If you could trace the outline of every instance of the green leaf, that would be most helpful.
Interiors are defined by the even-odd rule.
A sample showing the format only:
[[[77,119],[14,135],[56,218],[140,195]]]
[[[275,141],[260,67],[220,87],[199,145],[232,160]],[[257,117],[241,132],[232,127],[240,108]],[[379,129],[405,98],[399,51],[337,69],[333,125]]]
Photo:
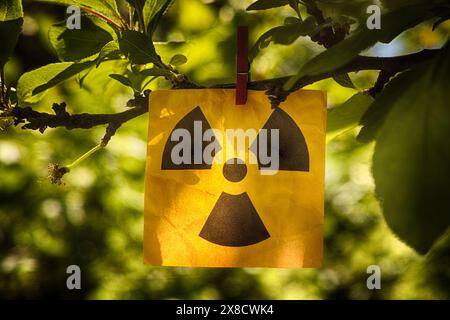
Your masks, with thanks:
[[[290,4],[290,0],[258,0],[252,4],[246,9],[247,11],[258,10],[263,10],[284,6]]]
[[[396,101],[402,97],[404,91],[408,90],[414,83],[418,79],[422,76],[420,68],[404,72],[397,76],[389,82],[378,96],[374,102],[363,116],[360,123],[363,127],[357,137],[358,141],[365,143],[374,140],[377,133],[382,124],[385,119],[387,114]]]
[[[315,57],[304,65],[298,74],[294,76],[285,84],[284,89],[288,90],[302,77],[307,75],[312,76],[321,74],[335,70],[349,62],[362,51],[374,45],[378,42],[389,43],[396,37],[405,30],[411,28],[433,16],[431,12],[433,5],[427,5],[410,6],[388,13],[382,16],[382,23],[383,25],[381,29],[369,30],[365,26],[357,33],[325,51]]]
[[[91,56],[97,53],[108,43],[113,40],[113,37],[105,30],[101,28],[94,23],[87,16],[82,16],[81,21],[82,28],[70,30],[66,28],[65,22],[50,27],[49,36],[50,41],[55,49],[60,60],[65,61],[77,61]]]
[[[65,69],[57,74],[52,78],[45,83],[36,87],[32,92],[33,95],[36,95],[49,89],[68,79],[81,72],[93,66],[95,62],[89,61],[87,62],[79,63],[75,63],[69,66]]]
[[[161,9],[163,8],[167,1],[168,0],[147,0],[143,8],[143,16],[144,22],[147,27],[150,23]]]
[[[73,5],[78,6],[83,10],[88,11],[93,11],[107,17],[117,24],[122,25],[122,20],[115,0],[37,0],[35,1],[60,5],[69,6]]]
[[[160,11],[169,0],[127,0],[128,3],[136,9],[136,13],[140,22],[144,27],[146,31],[148,28],[150,23]]]
[[[13,52],[17,43],[19,35],[22,29],[23,19],[19,17],[19,19],[7,21],[0,21],[0,44],[1,42],[0,51],[0,69],[4,66]]]
[[[124,54],[128,56],[129,60],[133,63],[137,64],[141,64],[154,63],[159,64],[160,62],[158,55],[156,53],[152,40],[144,34],[136,31],[126,30],[122,33],[122,36],[119,40],[120,49]]]
[[[113,40],[109,42],[101,49],[99,54],[96,59],[96,67],[97,67],[104,61],[110,59],[119,59],[120,57],[121,52],[119,46],[117,42]]]
[[[2,0],[0,3],[0,21],[5,21],[16,20],[22,18],[23,18],[23,14],[22,1],[20,0]]]
[[[174,2],[176,0],[165,0],[165,2],[160,9],[152,13],[152,18],[149,25],[147,30],[150,35],[152,35],[156,29],[163,15],[167,12]],[[159,6],[156,6],[156,10]]]
[[[295,23],[290,23],[270,29],[262,35],[260,37],[250,51],[249,56],[251,62],[258,54],[260,49],[266,48],[271,42],[278,44],[288,45],[293,43],[297,39],[301,36],[306,36],[311,34],[315,32],[318,27],[315,19],[311,16],[306,19],[302,21],[298,19]]]
[[[179,66],[184,64],[187,63],[188,60],[187,57],[181,54],[176,54],[171,58],[170,63],[173,66]]]
[[[420,262],[419,268],[420,276],[415,277],[419,282],[419,288],[426,288],[427,286],[431,287],[433,291],[442,297],[442,299],[449,299],[450,275],[450,270],[448,266],[450,265],[450,228],[448,228],[443,235],[435,243],[426,256],[425,259]]]
[[[75,63],[69,62],[63,62],[61,63],[56,63],[47,65],[23,74],[19,79],[17,89],[19,104],[31,103],[35,103],[42,99],[48,89],[55,86],[63,81],[68,79],[86,69],[94,65],[94,62]]]
[[[77,79],[76,79],[79,85],[80,89],[84,89],[82,88],[89,90],[88,88],[84,86],[84,83],[86,79],[89,75],[93,69],[87,69],[85,72],[83,71],[77,75]]]
[[[357,89],[350,77],[347,73],[339,75],[333,77],[333,78],[337,83],[343,87],[354,89]]]
[[[130,6],[134,7],[135,11],[135,19],[137,15],[137,17],[139,24],[142,30],[146,31],[146,27],[148,26],[144,23],[143,14],[143,8],[146,1],[147,0],[126,0],[129,4]]]
[[[152,76],[157,77],[161,76],[168,77],[172,75],[173,74],[169,71],[165,69],[157,68],[149,68],[151,69],[147,69],[140,71],[140,74],[146,77]]]
[[[332,140],[339,135],[358,126],[361,117],[366,111],[374,99],[370,95],[362,93],[357,93],[344,103],[342,105],[332,109],[328,112],[327,121],[327,133],[326,138],[327,142]]]
[[[23,15],[22,2],[19,0],[2,0],[0,4],[0,69],[2,69],[12,54],[17,43],[19,35],[21,31],[23,22]]]
[[[450,46],[431,65],[427,64],[416,67],[417,74],[422,74],[407,89],[401,92],[400,97],[393,101],[385,120],[376,135],[376,145],[373,161],[373,174],[376,186],[376,192],[382,205],[385,218],[391,229],[406,243],[421,253],[427,252],[437,238],[443,234],[450,224],[448,201],[450,197],[450,110],[449,106],[450,96]]]
[[[22,1],[20,0],[2,0],[2,2],[0,2],[0,21],[5,21],[16,20],[22,18],[23,18],[23,14]]]
[[[118,74],[111,74],[108,76],[115,80],[128,87],[133,88],[132,82],[129,79],[122,75]]]
[[[131,70],[129,67],[123,74],[111,74],[110,77],[131,88],[136,92],[142,92],[148,83],[149,83],[156,77],[165,76],[169,76],[171,75],[170,71],[162,69],[156,68],[152,68],[143,70],[139,72]],[[143,82],[149,77],[154,77],[145,83]]]

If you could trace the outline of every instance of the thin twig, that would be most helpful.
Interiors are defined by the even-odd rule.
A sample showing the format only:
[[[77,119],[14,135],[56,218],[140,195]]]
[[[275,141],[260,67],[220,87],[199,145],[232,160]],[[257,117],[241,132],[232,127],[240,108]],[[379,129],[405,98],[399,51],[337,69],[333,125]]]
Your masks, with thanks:
[[[103,20],[112,25],[116,28],[118,29],[122,29],[126,24],[121,17],[117,17],[121,20],[122,25],[121,25],[117,23],[107,16],[99,12],[88,7],[82,7],[82,9],[98,17]]]

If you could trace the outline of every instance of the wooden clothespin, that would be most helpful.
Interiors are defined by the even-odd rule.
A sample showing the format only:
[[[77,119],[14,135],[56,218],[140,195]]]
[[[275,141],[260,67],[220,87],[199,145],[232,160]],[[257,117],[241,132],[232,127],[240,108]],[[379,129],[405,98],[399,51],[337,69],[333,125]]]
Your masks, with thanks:
[[[237,30],[237,60],[236,67],[237,71],[236,78],[236,105],[245,105],[247,101],[247,86],[250,77],[249,74],[248,46],[248,26],[239,26]]]

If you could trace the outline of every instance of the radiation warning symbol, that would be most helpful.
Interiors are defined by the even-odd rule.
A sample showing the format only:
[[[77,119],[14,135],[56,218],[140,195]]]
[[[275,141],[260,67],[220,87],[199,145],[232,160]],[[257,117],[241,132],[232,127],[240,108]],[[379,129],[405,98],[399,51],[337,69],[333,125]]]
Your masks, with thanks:
[[[146,264],[176,266],[246,267],[318,267],[322,262],[323,193],[326,107],[325,96],[321,91],[301,91],[293,94],[278,108],[272,109],[265,93],[250,91],[247,106],[234,105],[234,90],[208,89],[200,90],[158,91],[151,94],[146,177],[145,209],[144,257]]]

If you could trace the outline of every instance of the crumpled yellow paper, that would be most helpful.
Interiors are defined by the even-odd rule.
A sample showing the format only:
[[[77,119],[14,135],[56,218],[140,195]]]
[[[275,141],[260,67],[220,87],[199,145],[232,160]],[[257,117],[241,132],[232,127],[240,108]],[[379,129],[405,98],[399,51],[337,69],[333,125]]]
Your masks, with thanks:
[[[292,93],[280,106],[281,110],[293,120],[300,130],[306,143],[309,158],[308,171],[280,170],[275,175],[262,175],[257,164],[245,163],[247,171],[243,180],[236,182],[229,181],[223,174],[224,163],[213,163],[210,169],[163,169],[163,154],[172,132],[180,121],[195,109],[203,114],[211,128],[220,130],[241,128],[259,130],[264,127],[273,113],[268,97],[264,92],[249,90],[247,104],[243,106],[235,105],[235,89],[191,89],[185,90],[162,90],[151,93],[149,107],[149,123],[145,191],[144,262],[151,265],[198,267],[321,267],[323,246],[324,183],[326,114],[326,95],[323,91],[303,90]],[[240,214],[232,203],[239,195],[246,194],[267,232],[267,238],[254,244],[232,246],[214,243],[200,236],[215,206],[221,207],[219,223],[211,221],[208,231],[210,239],[216,239],[215,231],[219,239],[245,240],[247,235],[238,233],[247,230],[246,220],[238,225],[226,220]],[[231,200],[227,202],[218,201],[225,194]],[[282,150],[286,155],[296,150]],[[229,230],[230,226],[236,227],[236,232]],[[222,150],[215,157],[224,156]]]

